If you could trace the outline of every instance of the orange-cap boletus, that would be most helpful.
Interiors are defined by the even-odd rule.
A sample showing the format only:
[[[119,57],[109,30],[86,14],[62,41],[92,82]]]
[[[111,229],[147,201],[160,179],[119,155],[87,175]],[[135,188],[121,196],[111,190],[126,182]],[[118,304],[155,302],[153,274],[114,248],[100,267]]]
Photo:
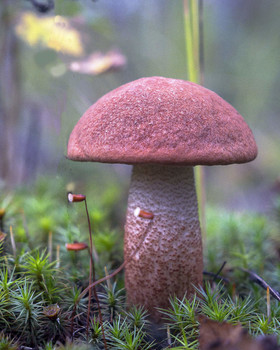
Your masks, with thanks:
[[[257,154],[257,148],[252,132],[242,117],[234,108],[215,93],[197,84],[181,80],[158,77],[141,78],[121,86],[102,97],[86,111],[71,133],[68,145],[68,158],[72,160],[100,162],[133,164],[131,184],[129,193],[125,232],[124,254],[127,260],[137,247],[148,225],[149,230],[141,247],[126,266],[125,281],[128,302],[145,306],[156,321],[160,317],[156,308],[168,307],[169,297],[175,295],[182,299],[184,294],[191,295],[195,286],[202,284],[202,272],[203,268],[201,234],[197,210],[197,204],[193,173],[193,165],[224,165],[234,163],[244,163],[253,160]],[[149,226],[149,221],[133,214],[136,208],[140,208],[153,214],[153,223]]]

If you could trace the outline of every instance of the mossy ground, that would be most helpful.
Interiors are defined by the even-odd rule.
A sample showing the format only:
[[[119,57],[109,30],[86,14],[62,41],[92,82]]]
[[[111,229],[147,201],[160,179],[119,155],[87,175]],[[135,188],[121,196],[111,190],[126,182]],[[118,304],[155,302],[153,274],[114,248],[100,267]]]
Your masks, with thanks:
[[[0,208],[5,209],[1,221],[1,234],[0,311],[0,349],[13,349],[22,346],[44,349],[82,349],[104,349],[104,335],[108,349],[198,349],[198,315],[202,314],[213,320],[239,323],[253,335],[269,334],[280,335],[280,304],[272,295],[280,289],[279,237],[280,221],[280,202],[276,201],[271,213],[264,215],[252,213],[233,213],[216,208],[207,208],[207,236],[204,242],[205,288],[199,288],[193,300],[172,299],[169,310],[162,310],[165,323],[158,332],[162,337],[157,337],[144,309],[138,308],[126,309],[123,272],[97,287],[103,322],[103,328],[100,322],[95,300],[90,319],[88,335],[86,332],[88,294],[79,300],[80,292],[88,286],[89,260],[88,251],[75,252],[66,250],[65,244],[71,242],[88,242],[88,229],[83,203],[68,204],[66,198],[67,186],[45,179],[38,182],[32,193],[26,190],[18,190],[11,194],[3,192],[0,199]],[[90,218],[93,224],[94,242],[99,257],[94,266],[97,278],[103,277],[107,271],[111,272],[122,263],[122,245],[123,235],[120,223],[124,211],[120,207],[120,192],[116,186],[105,191],[88,195]],[[268,295],[264,287],[252,280],[253,273],[262,278],[271,288]]]

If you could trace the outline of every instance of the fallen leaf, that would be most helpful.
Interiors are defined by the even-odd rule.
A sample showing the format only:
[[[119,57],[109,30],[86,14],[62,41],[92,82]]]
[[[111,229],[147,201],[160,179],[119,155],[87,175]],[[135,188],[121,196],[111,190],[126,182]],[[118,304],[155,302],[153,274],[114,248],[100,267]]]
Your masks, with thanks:
[[[7,235],[7,234],[1,231],[0,232],[0,242],[4,240]]]
[[[4,208],[0,208],[0,219],[2,219],[4,217],[5,213],[6,212]]]
[[[41,45],[63,53],[75,56],[81,56],[83,53],[83,47],[80,34],[77,30],[72,27],[69,20],[62,16],[48,16],[40,17],[31,12],[24,12],[20,17],[19,21],[15,28],[16,34],[31,46],[41,44]]]
[[[254,338],[249,335],[246,329],[242,328],[240,324],[234,325],[227,322],[220,322],[214,321],[209,319],[201,315],[197,318],[200,324],[199,331],[199,349],[202,350],[279,350],[277,343],[276,338],[271,336],[263,336],[258,338]]]
[[[112,70],[118,69],[122,67],[126,64],[126,57],[116,50],[113,50],[106,53],[96,52],[90,55],[83,60],[77,61],[70,63],[69,68],[71,71],[86,74],[98,75]]]

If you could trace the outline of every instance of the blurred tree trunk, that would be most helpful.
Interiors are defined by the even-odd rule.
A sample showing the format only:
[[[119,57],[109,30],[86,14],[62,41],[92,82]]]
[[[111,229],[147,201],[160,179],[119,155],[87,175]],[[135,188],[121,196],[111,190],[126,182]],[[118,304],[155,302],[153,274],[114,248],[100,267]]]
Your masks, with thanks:
[[[18,59],[19,53],[17,41],[13,29],[13,14],[15,11],[16,2],[5,0],[1,0],[0,5],[0,177],[8,185],[14,184],[17,180],[17,169],[16,165],[17,161],[15,146],[15,133],[20,114],[21,96],[19,65]]]
[[[22,164],[22,171],[21,182],[26,183],[33,181],[36,177],[40,156],[41,147],[40,146],[42,134],[42,119],[41,121],[42,113],[42,109],[38,104],[34,103],[28,106],[28,124],[26,132],[25,143],[23,147]]]

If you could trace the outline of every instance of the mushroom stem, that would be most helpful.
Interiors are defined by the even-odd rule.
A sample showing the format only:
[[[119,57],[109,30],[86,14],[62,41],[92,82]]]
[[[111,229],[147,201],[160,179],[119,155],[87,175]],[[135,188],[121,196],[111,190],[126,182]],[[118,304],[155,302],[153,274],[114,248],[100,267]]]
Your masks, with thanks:
[[[125,229],[125,244],[124,251],[126,260],[137,246],[150,220],[135,216],[134,211],[137,207],[154,213],[153,223],[141,247],[127,265],[125,273],[125,282],[127,294],[127,300],[129,304],[143,305],[149,312],[154,321],[160,321],[160,314],[155,308],[165,308],[169,306],[169,297],[175,295],[181,299],[185,294],[189,296],[193,294],[194,287],[202,284],[203,263],[202,258],[202,245],[193,172],[193,167],[140,164],[133,167],[132,177],[128,201],[128,205]]]

